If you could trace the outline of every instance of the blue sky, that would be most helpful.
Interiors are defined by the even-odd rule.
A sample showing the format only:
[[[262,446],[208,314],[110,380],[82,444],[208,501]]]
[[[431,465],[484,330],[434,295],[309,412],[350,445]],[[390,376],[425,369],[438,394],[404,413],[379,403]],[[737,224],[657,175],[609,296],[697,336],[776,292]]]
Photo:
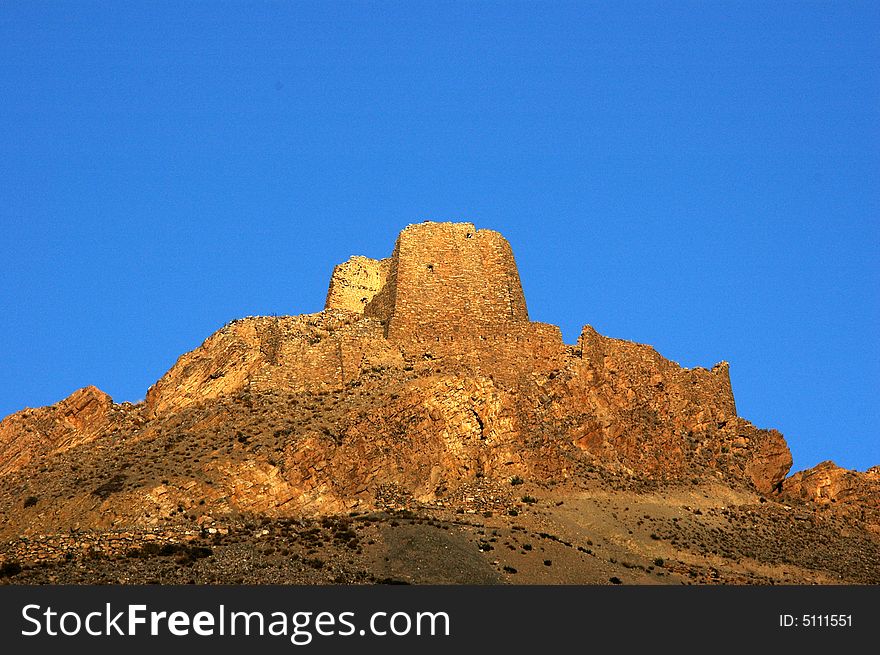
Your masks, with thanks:
[[[777,427],[787,436],[798,470],[828,458],[853,469],[880,464],[877,427],[880,422],[880,264],[880,7],[877,3],[655,2],[648,3],[332,2],[149,3],[23,2],[0,3],[0,415],[57,401],[83,385],[95,384],[120,401],[137,401],[175,360],[233,317],[258,314],[297,314],[321,310],[331,267],[351,254],[387,257],[400,228],[422,220],[467,220],[504,233],[514,247],[532,319],[559,324],[570,343],[587,322],[609,336],[653,344],[665,356],[689,367],[729,360],[739,413],[761,427]]]

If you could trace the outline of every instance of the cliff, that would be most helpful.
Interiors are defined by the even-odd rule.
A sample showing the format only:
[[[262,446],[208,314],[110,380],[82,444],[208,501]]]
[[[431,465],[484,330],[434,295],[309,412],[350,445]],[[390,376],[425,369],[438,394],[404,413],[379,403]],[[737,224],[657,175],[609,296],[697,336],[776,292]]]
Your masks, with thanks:
[[[129,405],[122,406],[114,404],[109,396],[92,385],[78,390],[65,399],[51,406],[33,409],[26,409],[0,421],[0,475],[39,464],[42,457],[54,453],[60,453],[125,428],[129,428],[138,421],[138,412]]]

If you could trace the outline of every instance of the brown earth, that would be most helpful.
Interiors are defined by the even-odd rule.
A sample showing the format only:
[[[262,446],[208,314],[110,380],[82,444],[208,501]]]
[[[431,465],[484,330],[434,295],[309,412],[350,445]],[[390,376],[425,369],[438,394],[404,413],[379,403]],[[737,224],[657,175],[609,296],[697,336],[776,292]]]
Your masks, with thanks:
[[[389,260],[355,257],[333,269],[325,310],[317,314],[236,319],[178,360],[137,405],[118,404],[91,386],[50,407],[24,410],[0,421],[0,560],[4,579],[19,582],[268,582],[609,583],[815,583],[880,581],[880,481],[876,468],[861,474],[826,463],[786,479],[792,458],[781,433],[757,428],[737,415],[726,362],[707,368],[684,369],[649,346],[608,338],[586,325],[576,345],[565,344],[557,327],[530,321],[512,252],[500,234],[460,223],[422,223],[404,229]]]

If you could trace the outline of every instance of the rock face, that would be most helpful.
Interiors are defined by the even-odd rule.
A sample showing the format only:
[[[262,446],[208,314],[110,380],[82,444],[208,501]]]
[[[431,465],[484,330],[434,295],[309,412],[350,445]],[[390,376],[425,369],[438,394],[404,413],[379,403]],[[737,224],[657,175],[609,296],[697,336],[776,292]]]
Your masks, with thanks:
[[[317,391],[343,388],[363,367],[384,364],[390,359],[402,366],[398,352],[383,340],[381,324],[345,310],[334,309],[315,314],[292,317],[255,317],[233,321],[213,335],[197,349],[180,357],[173,367],[146,393],[146,410],[153,417],[237,392],[245,388],[255,391],[281,390],[290,391]]]
[[[89,479],[104,480],[86,501],[57,492],[59,509],[40,518],[47,527],[64,515],[72,524],[126,525],[132,521],[153,525],[156,517],[200,499],[217,512],[324,513],[369,506],[389,487],[424,502],[442,503],[464,485],[519,476],[564,481],[597,467],[650,482],[710,479],[768,494],[778,489],[793,460],[779,432],[759,429],[737,416],[727,364],[686,370],[645,345],[605,337],[586,325],[576,345],[565,345],[558,327],[530,321],[511,247],[500,234],[465,223],[424,223],[404,228],[389,259],[352,258],[333,269],[324,312],[290,317],[252,317],[232,321],[178,361],[148,392],[144,405],[120,407],[92,386],[51,407],[20,412],[0,422],[0,472],[11,489],[29,489],[36,484],[26,473],[41,457],[52,456],[56,470],[80,469],[62,454],[78,446],[115,449],[115,459],[96,460]],[[180,443],[188,444],[178,469],[167,468],[158,486],[145,462],[175,453]],[[54,478],[45,488],[63,489],[62,478]],[[805,478],[800,488],[813,489]]]
[[[551,387],[561,387],[555,415],[572,425],[570,431],[575,444],[605,461],[619,461],[636,473],[662,477],[682,477],[690,467],[698,470],[707,468],[750,481],[761,492],[768,493],[784,478],[792,464],[791,454],[782,436],[774,430],[760,430],[737,416],[727,362],[721,362],[710,369],[684,369],[659,355],[652,347],[602,336],[586,325],[578,341],[581,358],[572,365],[570,377],[555,380]]]
[[[796,473],[782,483],[782,498],[795,503],[808,503],[821,510],[834,509],[840,514],[855,517],[871,531],[880,536],[880,466],[873,467],[864,472],[845,469],[830,461],[825,461],[812,468]]]
[[[794,499],[806,500],[820,504],[839,503],[851,505],[867,506],[875,510],[880,510],[880,466],[873,467],[864,472],[850,470],[837,466],[833,461],[825,461],[808,470],[798,472],[784,482],[782,489],[785,496]]]
[[[131,418],[126,408],[115,405],[109,396],[92,385],[78,390],[65,399],[52,406],[34,409],[26,409],[0,421],[0,475],[13,471],[38,462],[41,456],[64,451],[74,447],[94,440],[101,436],[113,425],[122,424]]]

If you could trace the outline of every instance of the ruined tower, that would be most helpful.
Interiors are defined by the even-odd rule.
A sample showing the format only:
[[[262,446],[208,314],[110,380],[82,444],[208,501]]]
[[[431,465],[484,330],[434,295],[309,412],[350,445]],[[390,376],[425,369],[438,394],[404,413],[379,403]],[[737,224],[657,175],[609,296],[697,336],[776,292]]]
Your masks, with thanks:
[[[453,338],[459,334],[491,336],[508,333],[530,320],[511,246],[500,233],[489,230],[476,230],[472,223],[425,222],[408,226],[400,233],[390,260],[369,260],[365,258],[353,258],[335,269],[326,308],[352,309],[383,321],[388,339]],[[341,289],[352,290],[342,294]]]

